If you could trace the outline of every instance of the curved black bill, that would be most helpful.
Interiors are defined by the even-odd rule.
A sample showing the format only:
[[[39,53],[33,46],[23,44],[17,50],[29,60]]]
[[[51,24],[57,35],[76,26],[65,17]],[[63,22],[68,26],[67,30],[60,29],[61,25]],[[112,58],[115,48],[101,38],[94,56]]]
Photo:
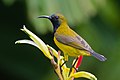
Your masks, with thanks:
[[[51,19],[51,17],[49,16],[40,16],[37,18],[44,18]]]

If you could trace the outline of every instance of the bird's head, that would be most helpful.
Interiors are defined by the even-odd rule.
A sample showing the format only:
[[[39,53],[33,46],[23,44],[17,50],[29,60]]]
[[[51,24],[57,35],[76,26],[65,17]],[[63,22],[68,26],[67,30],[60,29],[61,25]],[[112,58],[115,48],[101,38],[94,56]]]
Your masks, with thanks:
[[[48,19],[52,22],[54,29],[55,32],[56,30],[61,24],[66,22],[66,21],[65,17],[61,14],[57,13],[58,14],[53,14],[50,16],[41,16],[37,18],[46,18]]]

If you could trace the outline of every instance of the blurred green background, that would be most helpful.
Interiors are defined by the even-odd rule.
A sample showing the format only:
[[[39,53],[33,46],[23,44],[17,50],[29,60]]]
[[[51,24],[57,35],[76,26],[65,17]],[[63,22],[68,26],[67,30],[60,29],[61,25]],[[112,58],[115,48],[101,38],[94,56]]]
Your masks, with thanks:
[[[56,75],[53,70],[53,68],[49,61],[42,53],[39,49],[29,45],[15,45],[14,42],[19,39],[28,39],[30,38],[19,29],[23,27],[24,24],[30,30],[40,37],[45,43],[50,45],[52,46],[57,50],[58,50],[53,41],[52,25],[51,24],[48,20],[44,19],[38,19],[37,17],[41,15],[50,15],[57,12],[64,14],[64,15],[67,19],[70,26],[88,42],[94,50],[102,54],[106,57],[107,57],[107,61],[103,62],[101,62],[92,57],[84,57],[83,62],[80,68],[79,69],[93,73],[98,79],[99,80],[120,80],[120,8],[120,0],[0,0],[0,28],[1,26],[0,33],[0,45],[1,43],[0,52],[0,80],[58,80]],[[77,79],[80,80],[84,80],[82,79]],[[88,79],[83,79],[86,80]]]

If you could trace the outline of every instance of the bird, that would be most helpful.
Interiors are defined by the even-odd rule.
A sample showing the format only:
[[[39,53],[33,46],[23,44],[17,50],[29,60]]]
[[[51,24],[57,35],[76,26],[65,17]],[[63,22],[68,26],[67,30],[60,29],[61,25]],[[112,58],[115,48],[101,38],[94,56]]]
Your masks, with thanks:
[[[58,48],[64,53],[64,57],[65,61],[68,61],[68,57],[70,56],[77,57],[81,55],[84,56],[92,56],[96,58],[101,61],[105,61],[107,58],[100,54],[94,51],[86,41],[79,35],[68,26],[66,18],[61,14],[60,13],[56,13],[49,16],[45,15],[44,15],[37,17],[40,18],[45,18],[50,20],[53,26],[54,32],[54,41]]]

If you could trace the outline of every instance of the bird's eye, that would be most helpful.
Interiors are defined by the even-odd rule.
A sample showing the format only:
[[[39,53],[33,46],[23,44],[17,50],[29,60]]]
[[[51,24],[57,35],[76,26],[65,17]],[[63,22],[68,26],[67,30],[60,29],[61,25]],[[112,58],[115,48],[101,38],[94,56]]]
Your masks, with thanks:
[[[55,16],[56,19],[60,18],[58,17],[60,16]]]

